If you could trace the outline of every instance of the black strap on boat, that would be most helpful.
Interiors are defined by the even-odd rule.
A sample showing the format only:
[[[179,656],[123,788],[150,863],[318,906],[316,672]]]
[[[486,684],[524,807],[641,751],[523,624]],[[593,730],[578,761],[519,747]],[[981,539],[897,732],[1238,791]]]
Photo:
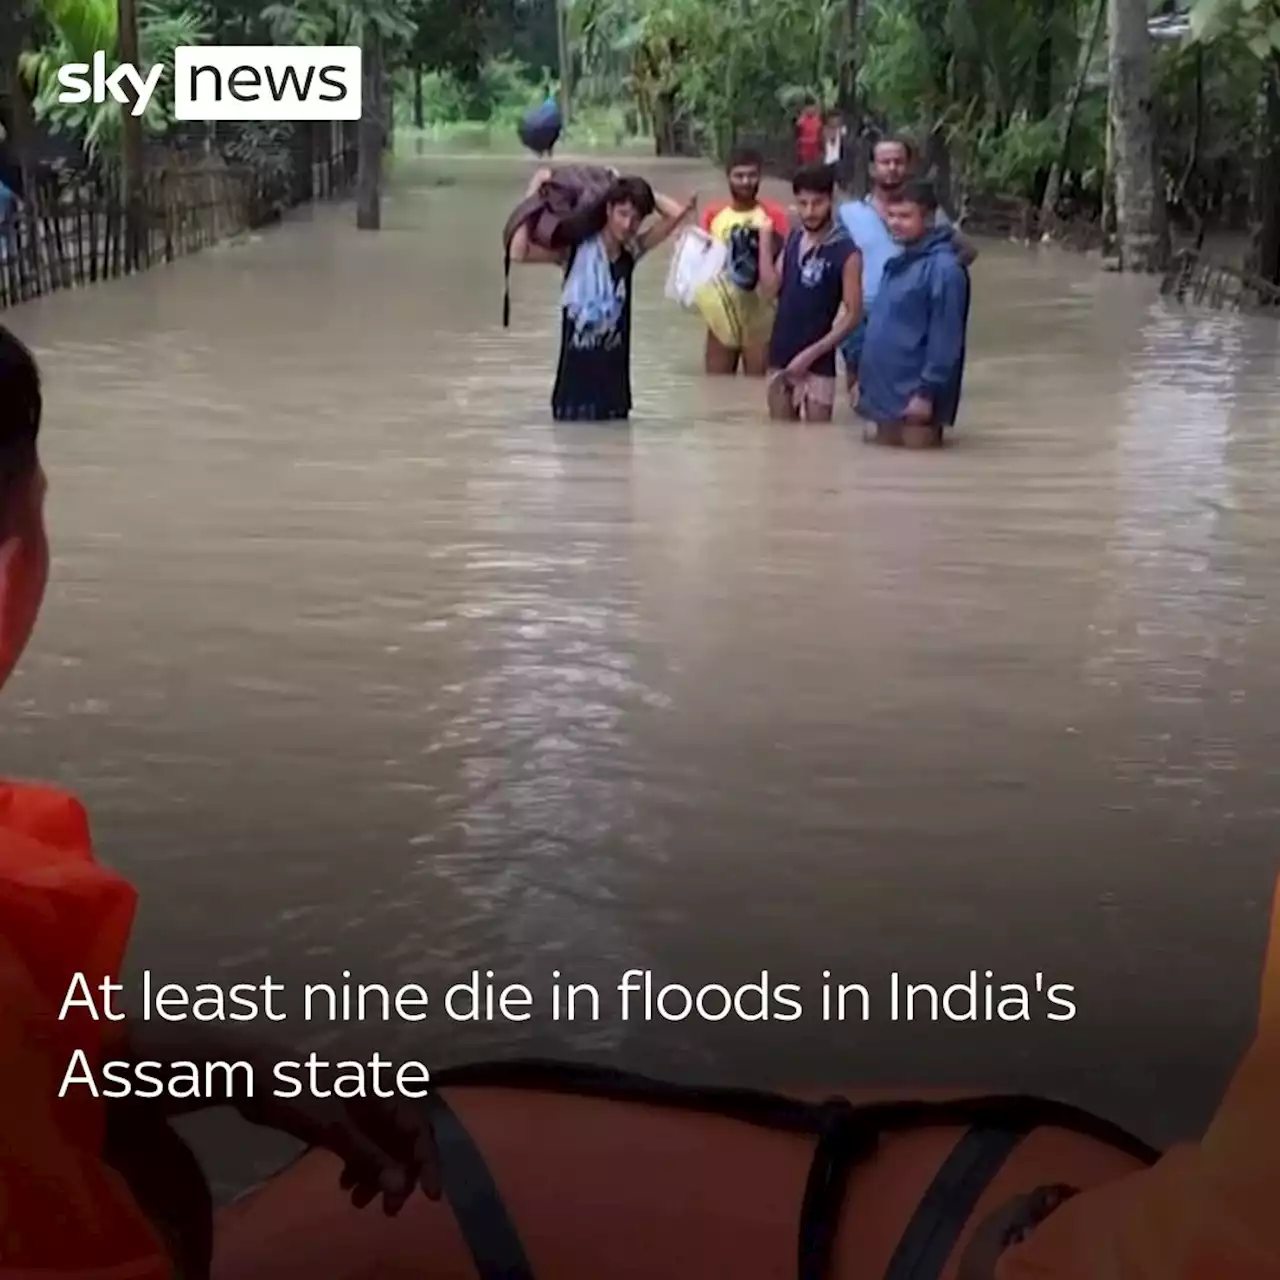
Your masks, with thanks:
[[[460,1119],[437,1092],[428,1096],[432,1126],[440,1158],[442,1189],[452,1208],[473,1260],[479,1280],[535,1280],[518,1233],[507,1212],[501,1194],[481,1153]]]
[[[1025,1136],[1025,1129],[971,1127],[949,1153],[907,1225],[887,1269],[883,1280],[939,1280],[984,1191]]]
[[[533,1090],[714,1114],[768,1129],[816,1137],[817,1142],[799,1215],[798,1280],[827,1280],[849,1175],[858,1164],[873,1154],[884,1135],[932,1126],[968,1129],[941,1167],[899,1242],[885,1280],[938,1280],[987,1186],[1026,1134],[1039,1127],[1055,1127],[1090,1137],[1150,1166],[1161,1153],[1117,1125],[1068,1104],[1026,1095],[996,1095],[936,1101],[913,1099],[855,1105],[842,1098],[811,1103],[768,1091],[680,1084],[598,1066],[529,1059],[461,1065],[432,1073],[436,1088],[479,1087]],[[449,1145],[438,1128],[445,1187],[483,1280],[533,1280],[532,1272],[483,1160],[448,1107],[438,1114],[447,1115],[470,1149]],[[466,1216],[451,1192],[448,1165],[455,1158],[471,1169],[464,1182],[485,1189],[470,1200],[460,1191]],[[444,1106],[438,1093],[432,1093],[437,1106]],[[490,1237],[503,1242],[496,1252]]]
[[[798,1251],[798,1280],[822,1280],[830,1274],[833,1250],[849,1175],[855,1166],[873,1153],[879,1142],[878,1131],[866,1124],[858,1109],[842,1097],[824,1103],[825,1114],[807,1180],[800,1212]]]

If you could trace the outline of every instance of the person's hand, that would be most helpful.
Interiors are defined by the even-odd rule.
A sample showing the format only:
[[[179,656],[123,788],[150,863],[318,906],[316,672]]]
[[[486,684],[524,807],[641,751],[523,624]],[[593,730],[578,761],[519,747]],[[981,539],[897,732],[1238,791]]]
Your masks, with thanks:
[[[927,396],[916,394],[910,398],[904,411],[904,421],[914,424],[927,425],[932,422],[934,410],[932,402]]]
[[[434,1200],[441,1196],[439,1160],[425,1102],[371,1098],[319,1098],[305,1092],[295,1099],[277,1098],[268,1088],[248,1097],[231,1087],[225,1097],[209,1097],[194,1106],[178,1103],[171,1114],[213,1105],[231,1106],[247,1121],[332,1152],[343,1162],[341,1184],[357,1207],[365,1207],[381,1194],[386,1213],[396,1215],[417,1188]],[[130,1019],[124,1026],[124,1050],[133,1061],[176,1062],[246,1061],[256,1081],[272,1081],[277,1062],[295,1057],[280,1046],[223,1029],[193,1028]],[[328,1078],[317,1082],[331,1088]]]
[[[790,361],[784,370],[784,374],[789,381],[797,382],[807,377],[811,369],[814,359],[808,350],[801,352]]]
[[[548,166],[542,166],[533,174],[528,187],[527,194],[532,195],[537,193],[544,183],[550,181],[553,176],[553,169]]]
[[[441,1195],[438,1153],[424,1104],[371,1098],[318,1098],[305,1093],[297,1099],[283,1099],[271,1095],[236,1099],[232,1103],[246,1120],[332,1152],[344,1163],[340,1183],[357,1208],[363,1208],[381,1195],[385,1214],[395,1216],[418,1188],[433,1201]]]

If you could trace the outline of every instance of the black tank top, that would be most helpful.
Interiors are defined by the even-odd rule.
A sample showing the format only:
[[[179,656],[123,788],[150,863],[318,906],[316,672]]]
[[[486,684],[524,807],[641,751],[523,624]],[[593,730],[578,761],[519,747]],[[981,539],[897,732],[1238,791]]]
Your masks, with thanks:
[[[804,240],[802,230],[793,230],[784,245],[783,275],[771,339],[769,362],[772,367],[782,369],[809,346],[821,340],[831,329],[843,301],[843,269],[856,246],[841,226],[835,223],[820,243],[802,255]],[[834,377],[836,372],[835,353],[830,352],[816,360],[811,370],[817,376]]]
[[[560,355],[552,399],[553,417],[557,420],[584,420],[599,421],[627,419],[632,406],[630,375],[630,344],[632,278],[636,257],[625,247],[610,265],[611,277],[623,304],[615,328],[579,340],[568,312],[562,306]],[[566,278],[573,264],[572,255],[565,269]]]

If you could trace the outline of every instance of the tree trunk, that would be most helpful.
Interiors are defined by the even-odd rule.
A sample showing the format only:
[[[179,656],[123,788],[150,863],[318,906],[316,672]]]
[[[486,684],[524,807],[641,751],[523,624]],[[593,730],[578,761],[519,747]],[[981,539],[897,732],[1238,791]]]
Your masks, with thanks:
[[[654,128],[655,154],[660,157],[670,157],[678,154],[678,143],[676,127],[677,100],[673,91],[659,92],[654,99]]]
[[[0,95],[8,95],[10,134],[8,141],[9,160],[18,173],[10,178],[22,188],[16,194],[34,199],[35,187],[34,116],[28,90],[18,71],[18,60],[29,36],[30,15],[20,9],[0,15]]]
[[[357,228],[363,230],[379,230],[381,226],[381,189],[383,140],[381,38],[373,24],[368,22],[363,45],[364,79],[362,109],[358,136],[356,198],[357,210]]]
[[[557,31],[557,54],[560,85],[559,105],[564,129],[568,128],[571,115],[571,77],[572,71],[568,32],[568,19],[565,0],[556,0],[555,8]]]
[[[1089,69],[1106,14],[1107,0],[1096,0],[1086,37],[1080,45],[1076,73],[1066,102],[1059,133],[1057,157],[1049,173],[1040,212],[1040,226],[1043,231],[1049,229],[1056,218],[1056,208],[1060,193],[1062,176],[1068,162],[1071,137],[1080,102],[1084,92]]]
[[[129,101],[122,108],[122,167],[125,214],[125,270],[137,269],[142,256],[145,212],[143,200],[144,166],[143,132],[141,118],[133,116],[132,109],[136,99],[130,86],[123,90]],[[118,0],[118,58],[121,63],[139,64],[137,14],[135,0]]]
[[[415,129],[422,131],[425,127],[425,122],[423,92],[423,72],[420,66],[413,69],[413,117]]]
[[[26,85],[15,69],[10,78],[10,110],[12,126],[12,154],[20,175],[23,196],[34,201],[36,182],[35,147],[35,120],[31,99]]]
[[[1120,269],[1133,272],[1160,271],[1167,259],[1167,219],[1158,188],[1152,80],[1152,44],[1147,24],[1148,14],[1146,0],[1109,0],[1109,81],[1115,162],[1115,205]]]
[[[957,219],[959,212],[955,205],[952,178],[952,165],[950,151],[942,125],[937,123],[927,136],[924,149],[923,162],[924,171],[929,174],[933,183],[938,201],[953,220]]]
[[[1253,270],[1269,282],[1280,283],[1280,61],[1274,56],[1268,60],[1264,72],[1265,81],[1260,136],[1260,154],[1253,190],[1253,220],[1256,225]]]
[[[849,152],[844,165],[846,172],[842,175],[856,194],[865,194],[867,183],[868,156],[862,138],[862,121],[861,104],[857,90],[861,7],[860,0],[846,0],[845,15],[844,46],[838,69],[838,105],[846,128],[845,145]]]
[[[1112,97],[1109,87],[1106,119],[1104,123],[1104,162],[1101,198],[1101,222],[1102,242],[1104,257],[1112,257],[1115,252],[1116,226],[1115,193],[1115,152]]]
[[[1034,72],[1032,114],[1037,119],[1046,119],[1051,113],[1053,105],[1053,89],[1054,53],[1052,37],[1055,19],[1056,0],[1037,0],[1037,17],[1039,28],[1039,41],[1037,47]]]

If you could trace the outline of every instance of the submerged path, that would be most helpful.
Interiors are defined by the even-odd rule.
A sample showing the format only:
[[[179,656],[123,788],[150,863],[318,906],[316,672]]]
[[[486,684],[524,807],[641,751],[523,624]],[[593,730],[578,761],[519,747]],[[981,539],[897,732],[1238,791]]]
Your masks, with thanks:
[[[970,368],[958,446],[934,458],[869,450],[848,430],[769,426],[759,385],[704,381],[697,323],[661,300],[665,259],[642,267],[636,326],[637,417],[630,429],[551,425],[547,405],[556,343],[554,274],[517,274],[511,331],[502,331],[499,226],[527,177],[527,163],[427,157],[400,161],[382,235],[356,235],[349,209],[331,209],[145,276],[25,306],[5,318],[39,348],[48,380],[47,444],[56,560],[48,610],[3,716],[3,768],[73,784],[88,800],[102,849],[144,893],[134,963],[187,982],[261,977],[442,982],[481,966],[545,991],[552,970],[611,989],[624,969],[654,967],[661,982],[817,981],[823,971],[885,991],[890,971],[943,985],[991,968],[998,981],[1075,983],[1081,1016],[1072,1024],[952,1025],[553,1025],[395,1028],[395,1050],[440,1061],[494,1051],[611,1053],[625,1064],[748,1081],[966,1081],[1067,1094],[1161,1138],[1201,1121],[1248,1031],[1276,842],[1280,456],[1277,327],[1230,316],[1191,317],[1156,302],[1151,282],[1108,277],[1075,257],[988,244],[976,269]],[[668,190],[716,190],[717,175],[679,164],[649,171]],[[213,1151],[220,1176],[243,1177],[243,1157]]]

